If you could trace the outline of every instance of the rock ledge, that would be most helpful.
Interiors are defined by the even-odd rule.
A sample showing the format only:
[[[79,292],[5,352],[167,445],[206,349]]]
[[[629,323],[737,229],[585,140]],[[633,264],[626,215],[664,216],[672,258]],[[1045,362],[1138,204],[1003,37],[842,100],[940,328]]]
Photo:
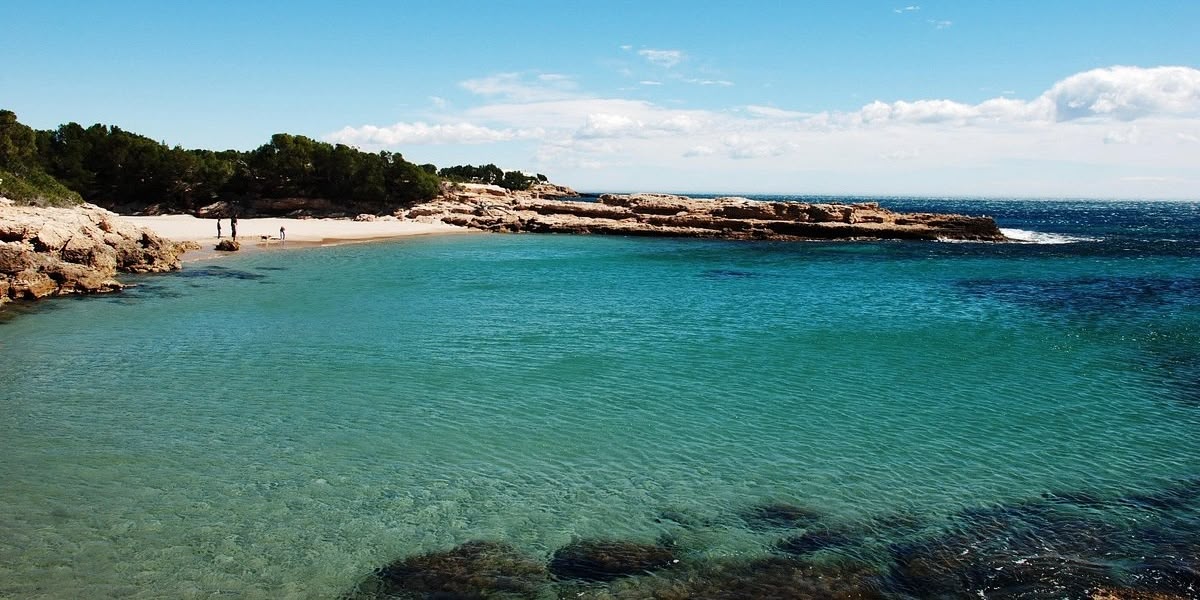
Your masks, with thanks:
[[[502,190],[444,189],[439,199],[410,208],[404,216],[415,219],[441,220],[445,223],[496,232],[577,233],[760,240],[833,240],[880,239],[1006,241],[993,218],[933,213],[896,213],[873,202],[847,204],[835,203],[767,202],[738,198],[695,199],[684,196],[662,194],[602,195],[595,201],[568,200],[525,193],[506,193]]]
[[[170,271],[180,269],[180,254],[196,245],[175,243],[160,237],[149,230],[124,221],[116,214],[91,204],[66,209],[17,206],[0,203],[0,306],[13,299],[34,299],[60,295],[117,291],[125,286],[115,279],[117,272],[144,273]]]

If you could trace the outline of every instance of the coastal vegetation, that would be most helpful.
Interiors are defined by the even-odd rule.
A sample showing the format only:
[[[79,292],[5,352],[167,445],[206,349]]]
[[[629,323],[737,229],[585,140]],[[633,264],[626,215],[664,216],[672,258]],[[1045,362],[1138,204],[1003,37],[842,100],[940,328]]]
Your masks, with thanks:
[[[490,184],[521,191],[547,177],[503,170],[492,164],[477,167],[466,165],[439,169],[434,164],[416,165],[395,152],[368,153],[342,144],[330,144],[299,135],[277,133],[266,143],[251,151],[190,149],[168,145],[115,126],[96,124],[87,127],[71,122],[52,130],[36,130],[19,122],[14,112],[0,109],[0,194],[26,205],[69,205],[86,201],[120,212],[192,213],[220,201],[236,209],[260,206],[263,199],[319,199],[337,213],[383,213],[431,199],[438,193],[441,180]]]
[[[9,198],[24,204],[47,206],[64,206],[82,203],[80,195],[65,186],[42,169],[37,150],[37,131],[18,122],[15,113],[0,109],[0,196]]]
[[[547,177],[540,173],[535,176],[530,176],[518,171],[510,171],[506,172],[493,164],[479,166],[466,165],[444,168],[438,171],[438,176],[450,181],[496,185],[512,191],[520,191],[529,189],[535,183],[548,181]]]

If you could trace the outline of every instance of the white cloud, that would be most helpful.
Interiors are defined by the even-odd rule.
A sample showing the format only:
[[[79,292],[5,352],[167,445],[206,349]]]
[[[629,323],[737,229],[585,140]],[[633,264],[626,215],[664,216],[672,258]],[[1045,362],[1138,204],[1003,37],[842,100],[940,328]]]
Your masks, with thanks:
[[[443,109],[447,107],[447,102],[444,98],[437,96],[430,96],[429,99],[430,103],[437,109]]]
[[[713,85],[726,87],[733,86],[733,82],[726,80],[714,80],[708,79],[688,78],[683,80],[684,82],[707,86],[711,86]]]
[[[1152,176],[1128,176],[1119,178],[1120,181],[1127,182],[1139,182],[1156,183],[1179,182],[1184,180],[1182,178],[1174,177]]]
[[[669,69],[677,65],[684,60],[686,55],[683,51],[676,50],[643,49],[638,51],[638,54],[652,64]]]
[[[909,148],[880,153],[879,157],[885,160],[893,161],[912,160],[920,157],[921,153],[920,148]]]
[[[346,127],[325,137],[327,141],[356,146],[375,147],[392,147],[402,145],[433,144],[471,144],[490,143],[522,139],[535,139],[544,135],[544,131],[537,129],[495,129],[464,122],[449,124],[429,124],[422,122],[398,123],[385,127],[366,125],[357,128]]]
[[[541,101],[574,97],[577,93],[577,85],[569,76],[555,74],[541,74],[534,77],[534,81],[528,81],[525,75],[520,73],[502,73],[485,77],[463,81],[458,85],[474,94],[487,97],[498,97],[518,102]]]
[[[1108,68],[1096,69],[1073,75],[1057,83],[1041,97],[1053,104],[1056,118],[1061,121],[1092,117],[1107,117],[1123,120],[1131,120],[1152,114],[1188,116],[1200,116],[1200,70],[1188,67],[1176,66],[1145,68],[1116,66]]]
[[[1140,132],[1136,125],[1122,130],[1112,130],[1107,132],[1103,140],[1104,144],[1134,144],[1138,143],[1140,136]]]
[[[707,126],[707,120],[693,113],[668,111],[659,109],[639,110],[641,118],[627,114],[605,113],[593,113],[587,115],[585,125],[574,134],[578,138],[608,138],[631,137],[641,138],[668,135],[689,134],[704,130]]]
[[[708,119],[700,117],[697,113],[675,113],[665,117],[653,126],[656,130],[668,133],[679,134],[686,134],[704,130],[708,125]]]
[[[638,83],[644,86],[660,86],[664,84],[660,81],[650,80],[643,80]]]
[[[599,113],[588,115],[586,124],[575,135],[582,138],[610,138],[615,137],[638,136],[644,134],[644,123],[628,116],[616,114]]]
[[[1081,119],[1102,119],[1126,121],[1153,115],[1200,116],[1200,70],[1184,67],[1160,67],[1154,68],[1112,67],[1079,73],[1057,83],[1039,97],[1029,101],[1003,97],[993,98],[977,104],[969,104],[946,100],[897,101],[889,103],[874,100],[855,113],[830,113],[838,120],[854,123],[881,125],[891,123],[942,123],[963,125],[993,123],[999,124],[1044,121],[1069,121]]]
[[[790,120],[810,118],[814,115],[811,113],[784,110],[774,107],[754,105],[749,105],[743,108],[749,114],[753,116],[771,119],[779,119]]]
[[[914,12],[920,10],[920,6],[916,5],[910,5],[902,8],[898,8],[893,11],[898,14],[902,14],[906,12]]]
[[[698,145],[690,148],[685,151],[682,156],[687,158],[696,157],[710,156],[717,153],[716,149],[710,146],[702,145]]]
[[[508,127],[531,129],[541,128],[571,132],[583,126],[590,114],[606,114],[623,115],[644,121],[657,120],[660,109],[646,101],[611,98],[573,98],[559,100],[525,103],[510,102],[484,105],[464,111],[464,119],[474,122],[495,123]]]
[[[736,159],[754,159],[780,156],[787,153],[793,147],[793,143],[773,140],[760,136],[753,136],[738,134],[724,136],[721,142],[725,147],[730,157]]]
[[[953,24],[953,22],[949,20],[929,20],[928,22],[932,25],[939,30],[950,28]]]
[[[589,96],[573,88],[566,94],[556,85],[576,85],[570,77],[551,75],[498,76],[474,80],[479,105],[462,110],[436,113],[438,118],[379,127],[348,127],[325,138],[331,141],[391,148],[419,144],[481,144],[495,142],[524,142],[530,166],[580,188],[619,189],[641,172],[646,182],[631,187],[678,190],[716,186],[735,192],[740,185],[772,185],[778,191],[812,191],[816,176],[843,183],[842,192],[878,190],[882,193],[952,192],[1039,195],[1138,195],[1139,176],[1176,178],[1154,184],[1152,194],[1200,195],[1198,178],[1188,176],[1200,162],[1200,70],[1183,67],[1113,67],[1082,72],[1065,78],[1031,99],[998,96],[975,104],[947,99],[878,100],[851,111],[806,112],[753,104],[721,110],[680,109],[643,100]],[[484,150],[476,160],[491,160]],[[762,188],[745,187],[746,194]]]

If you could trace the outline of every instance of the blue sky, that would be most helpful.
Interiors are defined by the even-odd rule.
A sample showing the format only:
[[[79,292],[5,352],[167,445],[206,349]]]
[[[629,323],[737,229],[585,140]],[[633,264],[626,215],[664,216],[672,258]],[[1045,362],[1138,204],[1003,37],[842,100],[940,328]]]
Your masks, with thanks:
[[[411,161],[440,164],[487,163],[535,172],[584,190],[776,193],[1200,198],[1200,1],[1146,2],[743,2],[357,2],[40,2],[2,0],[0,106],[15,111],[24,123],[46,129],[68,121],[115,124],[174,146],[249,149],[284,131],[373,150],[397,150]]]

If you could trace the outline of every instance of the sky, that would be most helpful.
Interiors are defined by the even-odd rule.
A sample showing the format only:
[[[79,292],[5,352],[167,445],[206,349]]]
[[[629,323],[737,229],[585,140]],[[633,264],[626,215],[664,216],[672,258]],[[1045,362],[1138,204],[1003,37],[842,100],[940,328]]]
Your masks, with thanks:
[[[0,107],[15,111],[22,122],[44,130],[67,122],[111,124],[183,148],[253,149],[281,131],[372,151],[391,150],[418,164],[485,164],[538,173],[582,191],[658,191],[683,193],[1164,198],[1200,198],[1200,1],[1006,0],[812,2],[752,0],[736,3],[663,0],[555,1],[222,2],[0,0]]]

